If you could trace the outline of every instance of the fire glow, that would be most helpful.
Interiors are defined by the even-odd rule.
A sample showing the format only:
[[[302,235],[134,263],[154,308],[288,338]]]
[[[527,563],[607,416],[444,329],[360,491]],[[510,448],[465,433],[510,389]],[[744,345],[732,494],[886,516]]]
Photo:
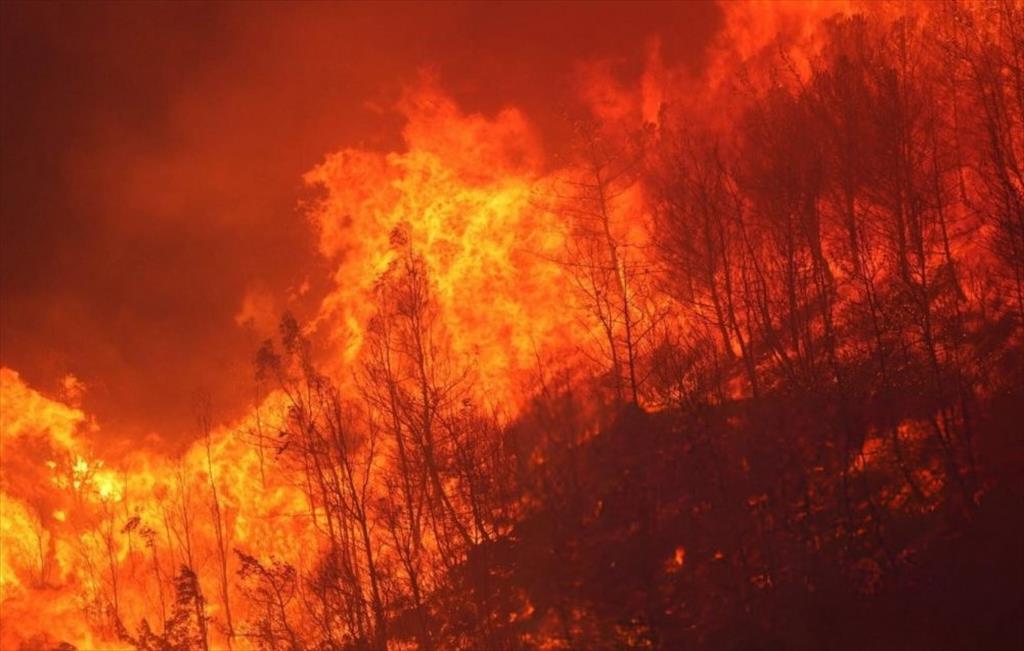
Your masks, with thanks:
[[[237,324],[273,323],[253,350],[252,399],[239,418],[219,423],[207,395],[195,399],[196,428],[176,453],[139,443],[126,450],[104,449],[104,424],[86,410],[91,386],[68,373],[51,396],[6,366],[0,370],[2,445],[0,536],[0,649],[267,650],[736,648],[779,641],[781,648],[821,648],[831,636],[808,604],[823,595],[869,606],[876,637],[850,622],[839,649],[884,639],[901,648],[926,648],[937,640],[908,623],[896,633],[879,613],[912,595],[922,567],[942,566],[962,541],[976,541],[1022,460],[999,420],[1020,389],[1024,289],[1024,8],[1012,0],[994,2],[726,4],[699,71],[666,59],[666,34],[638,43],[640,70],[624,75],[610,59],[580,57],[572,75],[573,101],[558,137],[546,139],[538,117],[509,101],[488,112],[464,109],[436,70],[426,66],[381,109],[400,123],[395,147],[346,146],[325,154],[301,179],[311,198],[300,207],[322,270],[312,308],[298,318],[279,308],[299,301],[250,293],[240,300]],[[985,644],[1015,643],[991,626]]]

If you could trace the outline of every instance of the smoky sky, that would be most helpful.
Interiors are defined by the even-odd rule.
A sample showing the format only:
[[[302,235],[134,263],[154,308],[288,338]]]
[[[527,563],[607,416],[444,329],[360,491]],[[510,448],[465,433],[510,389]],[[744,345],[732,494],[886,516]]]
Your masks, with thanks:
[[[698,69],[722,19],[717,5],[702,3],[198,4],[190,3],[2,4],[0,232],[0,360],[41,390],[53,392],[64,373],[74,373],[89,387],[84,407],[97,415],[104,430],[138,442],[154,431],[172,441],[191,438],[195,392],[209,392],[218,418],[235,416],[253,396],[250,361],[261,335],[234,320],[247,291],[282,297],[307,278],[313,290],[292,309],[312,309],[330,271],[314,250],[314,235],[302,215],[302,174],[331,152],[347,146],[387,149],[401,148],[399,117],[390,109],[402,88],[426,68],[436,71],[442,87],[466,110],[488,113],[509,105],[519,106],[548,142],[557,144],[574,68],[581,61],[607,60],[625,81],[641,74],[646,40],[659,35],[666,63]]]

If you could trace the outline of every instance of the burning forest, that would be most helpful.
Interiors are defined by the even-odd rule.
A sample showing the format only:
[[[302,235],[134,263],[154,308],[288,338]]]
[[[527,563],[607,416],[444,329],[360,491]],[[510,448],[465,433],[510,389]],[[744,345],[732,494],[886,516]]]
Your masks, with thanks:
[[[1024,646],[1024,438],[1024,6],[1018,1],[852,2],[841,3],[226,5],[3,5],[3,302],[0,509],[0,649],[13,651],[707,650],[1014,649]]]

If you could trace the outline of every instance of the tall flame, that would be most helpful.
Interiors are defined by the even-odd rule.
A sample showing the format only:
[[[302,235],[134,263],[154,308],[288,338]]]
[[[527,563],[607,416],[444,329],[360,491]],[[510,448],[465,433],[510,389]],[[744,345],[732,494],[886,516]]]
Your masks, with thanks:
[[[341,359],[348,364],[357,359],[367,323],[374,309],[373,291],[376,281],[407,247],[423,257],[456,356],[473,367],[494,401],[511,403],[525,372],[535,364],[538,351],[550,352],[555,343],[572,341],[571,296],[565,292],[564,270],[556,261],[562,250],[566,226],[542,199],[557,174],[548,170],[538,138],[524,115],[515,108],[505,108],[492,117],[462,113],[452,100],[438,89],[436,80],[426,75],[417,86],[406,90],[397,108],[407,121],[403,131],[406,151],[383,153],[348,148],[330,155],[304,177],[323,193],[309,215],[319,234],[319,252],[337,263],[332,292],[324,299],[319,317],[343,352]]]

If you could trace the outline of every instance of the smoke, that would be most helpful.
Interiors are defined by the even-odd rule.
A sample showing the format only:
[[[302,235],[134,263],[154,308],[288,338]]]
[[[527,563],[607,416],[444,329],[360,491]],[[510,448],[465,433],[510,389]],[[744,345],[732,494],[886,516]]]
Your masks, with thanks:
[[[545,143],[565,136],[558,107],[569,102],[576,61],[610,57],[618,76],[629,79],[641,73],[644,41],[657,32],[664,33],[668,59],[697,67],[720,16],[712,4],[582,5],[567,2],[525,6],[432,3],[428,5],[185,6],[155,5],[84,7],[3,6],[3,255],[1,280],[4,299],[1,360],[37,385],[52,388],[70,371],[92,387],[85,404],[114,432],[137,441],[156,431],[167,444],[194,436],[190,397],[198,388],[209,392],[224,417],[240,416],[250,398],[251,355],[264,331],[240,327],[236,318],[248,296],[257,291],[277,297],[275,306],[310,316],[330,284],[331,267],[322,264],[299,204],[307,198],[301,177],[328,153],[350,146],[380,153],[402,149],[404,117],[391,108],[425,65],[435,68],[445,89],[465,112],[493,115],[504,106],[517,106]],[[311,288],[303,301],[288,303],[282,297],[308,277]]]

